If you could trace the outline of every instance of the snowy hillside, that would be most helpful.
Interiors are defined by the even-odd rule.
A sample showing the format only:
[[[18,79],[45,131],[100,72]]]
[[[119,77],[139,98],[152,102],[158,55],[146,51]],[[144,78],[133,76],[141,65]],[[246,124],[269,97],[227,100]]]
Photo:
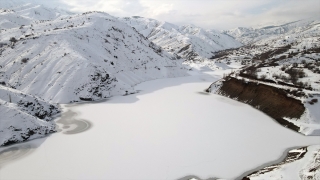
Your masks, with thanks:
[[[288,155],[282,162],[277,164],[271,165],[255,172],[243,178],[243,180],[251,180],[272,179],[282,179],[287,180],[300,179],[304,180],[311,179],[317,180],[320,179],[320,145],[315,145],[313,146],[305,147],[289,151]]]
[[[13,28],[1,31],[0,36],[2,46],[0,50],[1,57],[0,66],[0,82],[5,85],[43,98],[48,101],[63,103],[73,102],[83,100],[96,100],[116,95],[122,95],[135,92],[131,86],[144,81],[160,78],[182,76],[187,75],[181,64],[181,60],[165,52],[126,24],[119,21],[115,18],[105,13],[97,12],[89,12],[82,14],[62,17],[54,20],[40,21],[36,21],[29,25],[17,28]]]
[[[281,62],[277,64],[287,63],[287,64],[306,62],[317,60],[319,58],[320,36],[320,16],[308,19],[299,21],[276,27],[270,26],[270,28],[265,29],[239,28],[234,31],[229,31],[229,34],[241,41],[245,43],[245,46],[236,49],[228,50],[224,50],[216,53],[216,54],[212,59],[216,62],[223,62],[229,64],[239,64],[246,65],[270,62]]]
[[[251,44],[236,49],[220,51],[212,58],[212,64],[222,63],[232,67],[241,66],[232,70],[231,74],[225,74],[225,80],[218,83],[228,85],[213,91],[249,104],[262,111],[268,114],[284,126],[292,129],[306,135],[320,135],[320,115],[316,109],[319,109],[320,79],[320,18],[315,18],[300,21],[276,27],[271,27],[264,30],[264,34],[260,34],[255,37],[245,33],[239,37],[246,41],[251,38]],[[267,99],[261,96],[263,93],[254,93],[258,90],[260,92],[264,90],[266,95],[268,93],[267,89],[279,94],[278,98],[274,98],[273,102],[267,102],[273,94],[269,94]],[[232,91],[236,86],[245,91],[251,92],[245,97],[243,93]],[[289,109],[294,103],[297,108],[295,112],[300,112],[299,114],[289,113]],[[284,32],[275,33],[281,28]],[[249,30],[241,28],[243,32]],[[211,89],[216,89],[213,85]],[[273,104],[270,109],[270,103]],[[269,107],[264,105],[269,104]],[[281,96],[283,99],[279,100]]]
[[[286,36],[273,36],[273,38],[267,38],[252,44],[237,49],[221,51],[216,54],[212,59],[212,63],[224,63],[230,66],[241,65],[243,69],[234,69],[234,71],[238,71],[237,74],[249,78],[266,80],[291,86],[302,87],[316,91],[320,91],[320,87],[319,85],[320,79],[319,75],[320,71],[319,67],[320,63],[320,26],[318,27],[313,27],[300,36],[296,35]]]
[[[60,112],[57,106],[48,103],[44,101],[39,98],[26,94],[20,91],[5,87],[0,85],[0,112],[1,116],[0,121],[0,146],[7,145],[18,142],[21,142],[37,138],[42,137],[50,133],[55,132],[55,124],[52,117]]]
[[[233,38],[228,35],[212,30],[207,30],[197,27],[193,25],[179,26],[165,22],[157,21],[157,20],[140,17],[131,17],[121,18],[120,20],[135,28],[139,32],[153,42],[172,54],[176,54],[188,60],[202,60],[207,59],[213,56],[215,51],[239,47],[243,45],[237,41]]]

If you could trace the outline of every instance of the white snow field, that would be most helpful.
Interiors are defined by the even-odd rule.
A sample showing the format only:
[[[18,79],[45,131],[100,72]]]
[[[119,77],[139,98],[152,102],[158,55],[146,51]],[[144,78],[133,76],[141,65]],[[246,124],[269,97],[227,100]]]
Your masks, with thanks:
[[[0,148],[0,179],[30,179],[34,180],[53,179],[80,179],[178,179],[190,175],[195,175],[203,179],[213,177],[232,179],[238,177],[244,173],[268,162],[278,160],[288,148],[319,144],[320,137],[310,137],[302,135],[283,127],[263,113],[249,106],[224,97],[202,92],[218,77],[212,74],[198,74],[194,72],[193,76],[177,78],[156,80],[143,83],[134,87],[141,92],[132,95],[112,97],[105,102],[64,106],[64,116],[56,121],[62,130],[49,137],[7,147]]]

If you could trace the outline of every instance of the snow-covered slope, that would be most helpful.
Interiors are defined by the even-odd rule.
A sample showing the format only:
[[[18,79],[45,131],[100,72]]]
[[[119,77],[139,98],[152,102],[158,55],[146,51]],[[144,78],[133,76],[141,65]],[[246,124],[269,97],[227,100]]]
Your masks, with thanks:
[[[0,85],[0,112],[1,116],[0,121],[0,146],[7,145],[18,142],[21,142],[45,136],[45,135],[50,133],[55,132],[55,124],[52,120],[52,115],[53,116],[59,113],[59,109],[56,105],[50,104],[44,101],[39,98],[26,94],[20,91],[5,87]]]
[[[320,115],[317,109],[319,109],[320,79],[320,17],[315,17],[308,19],[299,21],[276,27],[270,26],[267,28],[257,30],[240,28],[238,33],[240,34],[239,38],[245,41],[252,41],[245,46],[236,49],[220,51],[212,58],[212,63],[224,63],[231,67],[235,67],[240,64],[244,67],[232,70],[231,78],[226,82],[233,82],[237,79],[240,84],[262,84],[279,90],[285,92],[285,97],[294,99],[301,104],[301,115],[294,117],[284,116],[282,124],[289,128],[288,124],[292,124],[290,128],[306,135],[319,135],[320,131]],[[254,98],[245,102],[251,104],[261,93],[256,94],[252,91],[251,95],[255,94]],[[254,105],[254,107],[262,110],[261,104]],[[242,32],[259,32],[256,36],[249,33]],[[228,96],[230,95],[226,88],[223,93]],[[274,106],[269,106],[279,110],[283,112],[283,108],[279,109]],[[266,107],[264,110],[268,111],[273,108]],[[232,98],[239,100],[239,97]],[[267,98],[270,100],[270,96]]]
[[[305,61],[307,63],[316,61],[317,62],[320,57],[319,51],[320,45],[320,16],[295,22],[280,26],[268,26],[271,28],[252,29],[254,28],[239,28],[233,31],[229,31],[228,33],[246,44],[246,45],[236,49],[217,52],[214,58],[213,56],[214,61],[228,62],[228,64],[234,64],[235,62],[239,62],[243,65],[255,64],[272,62],[276,62],[280,65],[290,65],[294,63],[300,63]]]
[[[164,51],[158,46],[148,40],[131,27],[106,13],[98,12],[91,12],[75,15],[71,15],[63,10],[49,8],[31,3],[25,3],[19,0],[9,1],[0,0],[0,86],[0,112],[1,116],[0,123],[0,146],[42,137],[55,131],[55,125],[51,117],[59,112],[58,106],[47,103],[51,101],[57,103],[66,103],[91,100],[97,100],[116,95],[124,95],[136,92],[133,86],[144,81],[156,79],[187,75],[186,70],[182,65],[182,60]]]
[[[0,82],[10,87],[13,87],[27,93],[39,96],[48,101],[63,103],[67,103],[81,100],[96,100],[114,95],[125,94],[133,92],[132,86],[143,81],[160,78],[180,76],[186,75],[186,72],[182,66],[180,61],[173,56],[165,52],[159,47],[145,38],[131,27],[119,21],[115,18],[105,13],[97,12],[90,12],[77,15],[69,16],[48,21],[37,21],[25,26],[21,28],[13,28],[1,31],[0,36],[2,47],[0,50],[1,57],[0,64]],[[14,40],[9,41],[12,36]]]
[[[240,48],[232,50],[221,51],[212,59],[216,62],[217,61],[228,62],[229,64],[240,63],[244,65],[254,65],[258,69],[253,74],[258,77],[264,76],[263,78],[277,82],[280,81],[287,83],[301,86],[302,85],[297,83],[307,83],[306,87],[310,85],[315,91],[320,91],[319,81],[320,75],[319,77],[320,69],[319,71],[320,59],[320,16],[308,19],[299,21],[276,27],[271,27],[265,31],[265,34],[262,34],[256,38],[249,44]],[[298,70],[302,72],[297,79],[290,77],[291,73],[290,69]],[[282,33],[275,33],[277,29],[281,29],[281,28],[286,30]],[[244,38],[251,37],[244,34],[242,34]],[[246,73],[246,69],[244,69],[242,74]],[[249,66],[245,68],[250,68]]]
[[[320,180],[320,145],[315,145],[313,146],[305,147],[289,151],[287,157],[280,163],[268,166],[249,175],[243,178],[243,180],[251,180],[272,179],[276,179],[291,180],[296,179],[307,180],[311,179],[316,180]]]
[[[207,59],[213,56],[215,51],[233,48],[243,45],[228,35],[212,30],[207,30],[197,27],[193,25],[179,26],[165,22],[158,21],[153,19],[144,18],[135,16],[135,17],[120,18],[120,20],[135,28],[138,31],[150,40],[172,54],[176,54],[188,60],[200,60]]]
[[[250,28],[240,27],[235,29],[224,31],[224,33],[228,34],[233,37],[234,37],[241,42],[245,44],[252,44],[259,41],[268,39],[273,38],[277,38],[282,35],[283,36],[289,36],[287,35],[293,36],[290,38],[293,38],[306,35],[307,34],[309,35],[315,33],[319,33],[320,21],[320,16],[315,16],[317,17],[314,17],[297,21],[288,23],[281,25],[270,25],[265,27],[259,28]]]

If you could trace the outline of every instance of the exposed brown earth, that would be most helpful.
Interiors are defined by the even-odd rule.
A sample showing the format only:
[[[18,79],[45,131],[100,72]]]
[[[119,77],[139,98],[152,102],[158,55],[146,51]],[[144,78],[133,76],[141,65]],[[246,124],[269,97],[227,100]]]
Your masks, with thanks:
[[[265,113],[274,119],[282,125],[298,132],[300,128],[282,118],[284,117],[291,118],[295,118],[299,119],[304,112],[305,108],[301,101],[287,96],[287,92],[282,89],[266,85],[253,82],[245,82],[232,77],[228,77],[223,83],[219,90],[218,88],[217,94],[223,95],[228,97],[250,105],[256,108]]]

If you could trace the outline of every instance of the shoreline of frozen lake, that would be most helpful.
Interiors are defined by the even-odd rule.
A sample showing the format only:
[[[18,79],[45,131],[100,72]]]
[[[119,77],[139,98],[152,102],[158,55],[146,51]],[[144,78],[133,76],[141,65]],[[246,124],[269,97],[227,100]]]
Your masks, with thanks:
[[[72,106],[65,106],[64,111],[69,114],[60,124],[61,132],[53,134],[48,137],[8,147],[0,148],[0,179],[178,179],[190,175],[194,175],[203,179],[214,177],[232,179],[238,177],[245,172],[250,171],[268,162],[278,160],[288,148],[318,144],[320,137],[307,137],[283,127],[263,113],[245,104],[220,96],[203,92],[216,78],[208,74],[199,74],[187,77],[149,81],[135,87],[141,92],[132,95],[113,97],[104,102],[83,104]],[[84,128],[76,129],[77,124]],[[11,159],[16,156],[16,160]],[[68,132],[71,128],[72,133]]]

